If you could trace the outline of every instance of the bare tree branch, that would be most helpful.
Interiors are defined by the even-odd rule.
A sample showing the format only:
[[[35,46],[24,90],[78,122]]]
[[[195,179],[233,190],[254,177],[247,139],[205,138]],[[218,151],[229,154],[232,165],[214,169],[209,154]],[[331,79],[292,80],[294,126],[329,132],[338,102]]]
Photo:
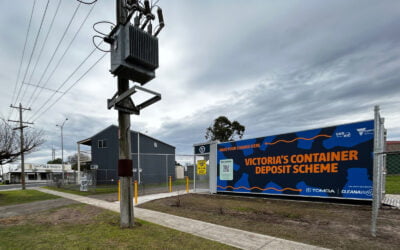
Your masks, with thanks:
[[[13,162],[17,160],[21,155],[20,144],[20,137],[18,133],[6,122],[4,118],[0,118],[0,164],[4,164]],[[24,146],[24,153],[30,153],[36,150],[45,142],[44,137],[43,131],[37,130],[31,128],[24,131],[24,140],[23,144]]]

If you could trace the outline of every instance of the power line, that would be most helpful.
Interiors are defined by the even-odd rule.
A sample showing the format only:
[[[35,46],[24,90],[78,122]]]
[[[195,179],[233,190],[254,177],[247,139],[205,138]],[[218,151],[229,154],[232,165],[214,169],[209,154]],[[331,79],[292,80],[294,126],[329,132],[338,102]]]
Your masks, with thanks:
[[[63,60],[65,56],[69,50],[76,38],[79,33],[86,22],[95,6],[95,4],[93,4],[86,16],[75,33],[72,39],[66,48],[56,64],[56,65],[52,71],[49,75],[46,81],[42,84],[38,94],[35,99],[31,102],[35,93],[36,93],[37,88],[35,88],[35,90],[32,94],[28,102],[31,105],[38,99],[42,92],[42,91],[47,85],[51,78],[54,74]]]
[[[29,21],[28,27],[25,39],[23,50],[21,58],[19,67],[16,81],[14,87],[13,95],[12,96],[11,103],[13,103],[17,87],[19,81],[20,73],[22,66],[24,56],[29,35],[32,19],[36,3],[36,0],[34,0]],[[10,118],[14,109],[11,109],[11,111],[9,114],[8,119]]]
[[[40,85],[40,84],[43,79],[45,74],[46,74],[49,67],[54,59],[55,56],[57,52],[60,47],[61,44],[64,39],[66,34],[70,27],[76,15],[78,10],[81,5],[81,3],[79,3],[75,9],[73,14],[66,28],[63,33],[63,34],[56,47],[56,48],[53,53],[50,59],[37,84],[39,87]]]
[[[29,120],[31,119],[42,110],[44,106],[51,101],[51,100],[55,95],[57,90],[58,92],[72,77],[79,69],[90,57],[96,50],[97,49],[93,49],[79,65],[73,71],[62,83],[52,95],[37,109],[36,113],[33,114]]]
[[[40,60],[42,54],[48,39],[50,33],[51,33],[53,26],[55,20],[57,15],[62,1],[60,0],[59,0],[55,11],[50,24],[48,31],[46,35],[43,43],[41,48],[37,59],[33,70],[27,83],[31,83],[32,79],[33,76],[36,71],[36,69]],[[35,88],[35,89],[32,95],[33,95],[37,88]],[[30,101],[29,99],[28,104]],[[30,106],[29,103],[28,106]],[[38,86],[37,84],[36,86]]]
[[[47,0],[47,3],[44,11],[42,17],[38,32],[37,33],[35,39],[34,44],[29,60],[24,76],[16,99],[15,101],[17,104],[19,96],[27,75],[27,73],[28,73],[32,58],[35,51],[40,34],[43,24],[48,8],[49,2],[49,0]],[[21,102],[24,97],[27,88],[26,87],[21,98]]]
[[[32,121],[35,121],[40,117],[52,107],[67,93],[82,79],[83,79],[84,76],[91,70],[104,58],[107,53],[104,53],[101,57],[78,78],[64,93],[49,106]],[[91,54],[96,50],[97,49],[94,49]]]

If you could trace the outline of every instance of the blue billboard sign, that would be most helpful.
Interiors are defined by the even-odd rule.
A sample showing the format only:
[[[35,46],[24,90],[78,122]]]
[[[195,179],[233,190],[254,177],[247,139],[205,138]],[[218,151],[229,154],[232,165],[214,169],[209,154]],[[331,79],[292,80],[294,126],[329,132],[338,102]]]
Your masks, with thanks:
[[[364,199],[368,200],[372,199],[374,120],[360,122],[291,133],[217,144],[217,192],[234,192],[258,194],[301,196],[335,198]]]

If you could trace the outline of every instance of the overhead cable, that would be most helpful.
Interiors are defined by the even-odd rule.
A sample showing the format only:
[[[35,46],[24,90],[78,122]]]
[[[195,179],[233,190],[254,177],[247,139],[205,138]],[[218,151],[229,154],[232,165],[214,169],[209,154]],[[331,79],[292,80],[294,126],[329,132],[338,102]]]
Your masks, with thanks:
[[[16,92],[17,87],[19,80],[21,70],[24,56],[29,35],[32,19],[36,3],[36,0],[34,0],[32,8],[30,17],[27,31],[24,44],[21,58],[19,67],[16,81],[14,87],[13,96],[12,94],[11,104],[14,103],[14,99]],[[14,109],[11,109],[11,111],[9,114],[8,118],[9,120],[11,116]]]
[[[55,95],[57,93],[56,91],[59,91],[72,77],[80,68],[89,58],[96,50],[97,49],[93,49],[85,58],[73,71],[62,83],[57,89],[55,92],[53,92],[51,96],[43,103],[31,117],[30,119],[40,112],[51,100]]]
[[[82,80],[85,75],[91,70],[104,58],[107,53],[104,53],[101,57],[78,78],[66,91],[49,106],[43,111],[38,115],[35,117],[33,121],[35,121],[39,118],[45,113],[59,101],[60,101],[60,99],[74,87],[78,82]],[[97,49],[95,49],[91,52],[93,52]]]
[[[42,86],[40,85],[49,67],[53,61],[55,56],[59,49],[61,44],[65,37],[74,19],[81,4],[79,3],[76,7],[73,14],[70,19],[68,24],[63,33],[62,36],[59,41],[48,63],[39,80],[37,84],[35,85]],[[37,99],[36,97],[35,101]],[[34,100],[32,103],[33,104]]]
[[[96,3],[97,1],[98,0],[94,0],[91,2],[87,2],[80,0],[76,0],[80,3],[90,5]]]
[[[38,94],[35,99],[30,103],[33,104],[35,100],[37,100],[41,94],[43,90],[47,85],[50,80],[58,68],[65,57],[65,56],[71,47],[77,36],[86,22],[92,12],[93,9],[95,5],[96,4],[92,5],[92,6],[84,19],[75,33],[73,37],[61,56],[50,74],[49,75],[46,81],[42,84]],[[34,95],[34,93],[33,93],[30,98],[28,102],[29,104],[32,99]]]
[[[18,99],[21,92],[21,90],[24,85],[23,83],[25,82],[27,74],[29,70],[32,59],[37,45],[38,39],[40,35],[45,17],[48,9],[49,3],[51,1],[47,0],[46,6],[42,16],[39,28],[37,33],[35,39],[32,51],[29,58],[28,64],[26,68],[24,76],[22,82],[20,86],[20,90],[19,91],[16,99],[15,102],[16,104],[18,101]],[[23,92],[23,94],[21,98],[21,102],[23,100],[26,92],[27,87],[26,87]]]
[[[33,92],[32,91],[31,97],[27,103],[29,107],[31,105],[29,104],[39,85],[35,85],[31,83],[34,73],[35,73],[39,62],[42,54],[47,43],[48,38],[50,33],[51,33],[54,23],[55,20],[59,10],[62,0],[59,0],[55,11],[50,24],[46,35],[44,40],[34,67],[32,72],[28,81],[23,84],[31,84],[36,87]]]

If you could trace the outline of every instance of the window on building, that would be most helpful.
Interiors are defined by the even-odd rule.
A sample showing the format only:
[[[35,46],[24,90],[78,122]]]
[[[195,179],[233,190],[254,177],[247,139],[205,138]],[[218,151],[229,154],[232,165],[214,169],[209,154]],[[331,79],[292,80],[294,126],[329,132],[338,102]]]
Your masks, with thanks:
[[[36,174],[28,174],[28,180],[37,180],[37,178]]]
[[[98,140],[98,148],[107,148],[107,141],[105,140]]]

